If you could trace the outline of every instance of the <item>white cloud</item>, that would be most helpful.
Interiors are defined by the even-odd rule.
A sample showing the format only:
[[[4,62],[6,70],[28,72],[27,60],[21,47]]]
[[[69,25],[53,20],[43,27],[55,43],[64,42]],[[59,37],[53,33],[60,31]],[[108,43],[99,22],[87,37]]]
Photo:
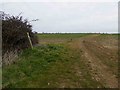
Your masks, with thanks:
[[[65,1],[67,2],[50,2],[29,3],[25,2],[21,3],[6,3],[2,4],[3,8],[4,11],[13,15],[17,15],[21,12],[23,12],[23,16],[30,19],[35,19],[37,18],[41,20],[37,22],[30,22],[32,23],[34,27],[33,29],[40,32],[79,32],[101,32],[117,32],[118,29],[117,28],[118,10],[117,2],[85,2],[87,3],[81,2],[69,2]],[[111,1],[113,0],[108,0]],[[103,0],[105,1],[107,0]]]

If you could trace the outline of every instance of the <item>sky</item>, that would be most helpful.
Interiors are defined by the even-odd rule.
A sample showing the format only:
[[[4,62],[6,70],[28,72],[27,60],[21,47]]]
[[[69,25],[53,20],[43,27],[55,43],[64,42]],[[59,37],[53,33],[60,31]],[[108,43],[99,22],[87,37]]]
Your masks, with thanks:
[[[39,21],[33,22],[30,23],[33,25],[33,31],[49,33],[59,32],[60,33],[70,33],[93,32],[106,32],[110,33],[113,32],[118,32],[118,4],[117,0],[95,0],[97,1],[92,0],[88,2],[87,0],[81,0],[81,2],[77,0],[72,1],[74,0],[67,1],[69,0],[62,1],[64,0],[50,0],[52,1],[44,0],[45,1],[40,0],[39,2],[35,0],[34,1],[24,1],[24,0],[19,2],[19,1],[12,0],[11,2],[6,0],[3,1],[5,2],[0,3],[0,11],[3,11],[8,14],[13,15],[17,15],[22,12],[22,14],[21,14],[23,17],[28,19],[28,21],[30,21],[34,19],[39,19]]]

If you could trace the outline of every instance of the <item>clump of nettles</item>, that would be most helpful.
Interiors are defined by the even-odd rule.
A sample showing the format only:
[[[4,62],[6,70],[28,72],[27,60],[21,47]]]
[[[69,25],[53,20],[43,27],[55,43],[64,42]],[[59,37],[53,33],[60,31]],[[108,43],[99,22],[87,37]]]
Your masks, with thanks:
[[[7,52],[16,50],[17,51],[22,51],[22,50],[30,47],[30,45],[27,35],[27,31],[29,34],[33,45],[34,45],[38,43],[38,38],[37,40],[36,32],[33,32],[32,30],[32,26],[28,20],[27,19],[23,19],[23,17],[19,15],[17,16],[11,16],[4,13],[2,13],[1,16],[2,16],[1,21],[2,19],[2,52],[3,54]]]

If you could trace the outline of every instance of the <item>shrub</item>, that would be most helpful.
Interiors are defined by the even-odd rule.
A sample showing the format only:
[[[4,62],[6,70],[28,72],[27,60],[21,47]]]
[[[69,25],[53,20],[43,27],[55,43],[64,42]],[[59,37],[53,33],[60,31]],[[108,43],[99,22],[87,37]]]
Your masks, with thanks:
[[[16,50],[20,51],[22,50],[30,47],[30,45],[27,35],[27,31],[29,34],[33,45],[34,45],[38,43],[38,40],[36,35],[33,31],[32,33],[32,26],[27,19],[23,19],[23,17],[21,16],[13,16],[7,15],[3,13],[2,24],[2,48],[3,54],[7,51],[12,51]]]

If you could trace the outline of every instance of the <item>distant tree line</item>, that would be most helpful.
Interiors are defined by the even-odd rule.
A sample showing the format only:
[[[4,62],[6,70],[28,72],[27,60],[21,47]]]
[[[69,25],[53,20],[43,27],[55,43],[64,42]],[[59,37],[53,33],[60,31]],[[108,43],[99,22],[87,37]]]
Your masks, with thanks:
[[[37,33],[32,31],[32,26],[27,19],[23,19],[23,17],[19,15],[17,16],[11,16],[4,13],[1,14],[2,18],[1,17],[2,21],[2,52],[3,54],[8,51],[8,52],[11,51],[17,50],[20,51],[22,50],[30,47],[30,45],[27,35],[27,31],[29,34],[33,45],[34,45],[38,43],[38,39],[36,35],[36,34]]]

